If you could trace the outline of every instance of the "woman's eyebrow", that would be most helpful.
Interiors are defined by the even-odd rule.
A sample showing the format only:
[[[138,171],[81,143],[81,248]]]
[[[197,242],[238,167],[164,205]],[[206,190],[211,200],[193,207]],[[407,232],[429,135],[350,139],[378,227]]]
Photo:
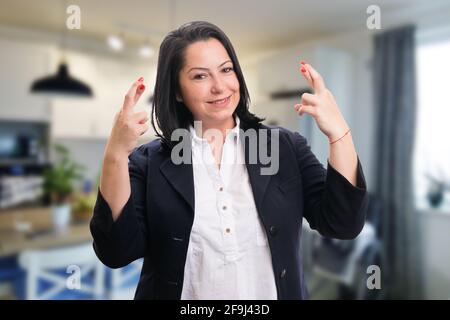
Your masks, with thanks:
[[[194,69],[207,70],[209,70],[209,68],[199,67],[194,67],[190,69],[189,69],[188,73]],[[219,68],[228,62],[233,62],[230,60],[228,60],[224,62],[217,67]]]

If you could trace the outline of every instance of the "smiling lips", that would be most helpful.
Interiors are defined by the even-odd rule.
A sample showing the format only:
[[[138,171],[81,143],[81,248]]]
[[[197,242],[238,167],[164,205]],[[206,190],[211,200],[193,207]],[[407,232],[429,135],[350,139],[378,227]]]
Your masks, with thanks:
[[[208,102],[208,103],[216,105],[221,105],[226,104],[229,100],[231,96],[231,95],[227,97],[219,100],[216,100]]]

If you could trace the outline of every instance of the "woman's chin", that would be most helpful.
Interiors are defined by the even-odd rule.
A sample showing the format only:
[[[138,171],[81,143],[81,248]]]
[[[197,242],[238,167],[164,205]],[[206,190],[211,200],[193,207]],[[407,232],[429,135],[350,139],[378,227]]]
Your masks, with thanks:
[[[219,121],[223,121],[229,119],[233,114],[236,108],[231,106],[230,107],[222,108],[221,109],[217,108],[212,108],[208,109],[208,118],[210,118],[212,120]]]
[[[225,121],[229,119],[233,116],[234,110],[237,108],[228,108],[226,109],[214,112],[211,116],[217,120],[218,121]]]

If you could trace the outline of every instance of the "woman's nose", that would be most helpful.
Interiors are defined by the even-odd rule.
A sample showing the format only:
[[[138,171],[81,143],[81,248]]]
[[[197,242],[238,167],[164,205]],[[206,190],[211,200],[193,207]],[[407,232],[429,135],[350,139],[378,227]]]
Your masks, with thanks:
[[[211,89],[212,94],[213,93],[219,93],[223,92],[224,86],[224,82],[220,79],[216,77],[213,81]]]

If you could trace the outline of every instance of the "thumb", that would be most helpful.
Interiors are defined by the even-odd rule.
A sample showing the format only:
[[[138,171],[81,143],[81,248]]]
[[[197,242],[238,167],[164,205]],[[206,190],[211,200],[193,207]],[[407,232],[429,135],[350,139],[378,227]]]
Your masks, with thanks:
[[[298,104],[296,104],[295,107],[295,109],[300,116],[301,116],[305,113],[309,114],[314,117],[315,117],[316,113],[316,107],[308,105]]]

